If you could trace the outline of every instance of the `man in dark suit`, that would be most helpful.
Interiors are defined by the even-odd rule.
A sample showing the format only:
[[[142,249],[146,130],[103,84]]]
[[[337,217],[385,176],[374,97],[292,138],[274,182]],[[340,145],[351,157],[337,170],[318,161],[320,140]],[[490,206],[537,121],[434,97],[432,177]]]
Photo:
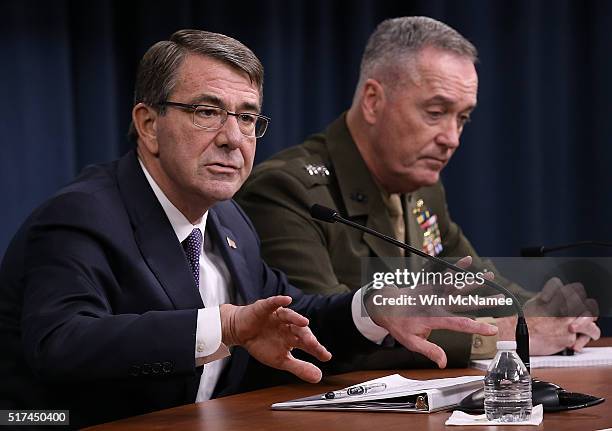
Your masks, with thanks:
[[[381,328],[361,314],[361,295],[351,293],[329,297],[306,295],[288,284],[284,275],[267,267],[260,257],[259,240],[250,221],[231,199],[252,169],[256,139],[264,134],[269,120],[261,114],[263,68],[254,54],[238,41],[219,34],[184,29],[150,48],[141,61],[137,78],[131,132],[137,148],[113,163],[90,167],[28,217],[8,248],[0,273],[0,409],[69,409],[73,427],[98,423],[240,391],[250,356],[271,367],[287,371],[309,382],[319,382],[322,373],[314,364],[294,358],[291,352],[296,347],[320,361],[374,347],[372,332]],[[423,352],[444,367],[445,354],[425,339],[432,329],[441,328],[492,335],[497,328],[461,317],[409,318],[378,322],[407,347]]]

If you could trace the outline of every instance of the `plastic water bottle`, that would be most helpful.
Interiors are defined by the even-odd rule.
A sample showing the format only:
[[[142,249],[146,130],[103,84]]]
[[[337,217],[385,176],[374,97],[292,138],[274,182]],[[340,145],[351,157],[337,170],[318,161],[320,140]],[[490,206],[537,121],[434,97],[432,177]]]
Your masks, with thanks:
[[[485,391],[484,406],[487,419],[491,421],[506,422],[516,422],[529,420],[532,408],[531,378],[524,364],[516,352],[516,341],[497,341],[497,354],[488,368],[485,378]]]

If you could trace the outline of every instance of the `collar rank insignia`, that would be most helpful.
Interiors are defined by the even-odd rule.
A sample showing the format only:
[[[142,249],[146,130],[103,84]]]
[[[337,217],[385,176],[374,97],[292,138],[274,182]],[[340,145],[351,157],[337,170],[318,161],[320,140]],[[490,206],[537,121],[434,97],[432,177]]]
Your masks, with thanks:
[[[443,249],[439,227],[437,221],[437,216],[431,213],[429,209],[424,204],[423,200],[419,199],[416,203],[416,207],[412,211],[419,225],[424,232],[422,251],[430,255],[435,256],[439,255]]]
[[[304,168],[310,176],[329,176],[330,172],[326,166],[324,165],[306,164]]]
[[[235,241],[228,236],[226,238],[228,244],[230,248],[235,249],[237,249],[237,245]]]

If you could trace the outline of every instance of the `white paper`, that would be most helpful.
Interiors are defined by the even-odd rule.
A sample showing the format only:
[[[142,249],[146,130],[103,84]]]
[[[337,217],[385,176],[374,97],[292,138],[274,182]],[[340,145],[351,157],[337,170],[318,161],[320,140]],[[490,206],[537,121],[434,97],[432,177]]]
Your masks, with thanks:
[[[530,356],[530,368],[545,368],[550,367],[554,368],[569,367],[579,367],[602,366],[612,365],[612,347],[587,347],[581,352],[576,352],[571,356],[552,355],[548,356]],[[486,359],[484,360],[472,360],[470,366],[474,368],[486,371],[492,359]]]
[[[472,415],[459,411],[454,411],[447,421],[446,420],[445,425],[495,425],[499,426],[514,425],[531,425],[536,426],[540,425],[543,419],[543,406],[540,404],[532,408],[532,413],[530,418],[528,421],[514,422],[502,422],[488,421],[485,414],[479,415]]]

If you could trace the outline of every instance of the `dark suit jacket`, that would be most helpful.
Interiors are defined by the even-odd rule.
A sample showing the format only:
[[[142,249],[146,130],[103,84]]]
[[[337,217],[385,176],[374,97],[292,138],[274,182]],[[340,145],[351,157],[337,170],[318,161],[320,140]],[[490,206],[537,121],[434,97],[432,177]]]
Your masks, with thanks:
[[[34,212],[17,233],[6,253],[0,273],[0,408],[47,408],[70,409],[71,423],[78,426],[106,421],[187,403],[194,402],[202,370],[194,365],[194,352],[197,309],[203,307],[184,253],[166,216],[149,185],[133,151],[118,161],[88,168],[75,180]],[[207,226],[212,239],[221,251],[232,277],[236,297],[244,304],[279,293],[294,297],[292,308],[310,318],[313,331],[332,352],[341,356],[371,344],[354,329],[350,311],[351,294],[328,297],[306,295],[288,284],[284,275],[268,267],[260,257],[259,240],[249,220],[233,201],[225,201],[210,209]],[[215,396],[239,391],[249,362],[248,353],[236,348],[215,390]],[[237,248],[228,247],[228,237],[235,241]]]

